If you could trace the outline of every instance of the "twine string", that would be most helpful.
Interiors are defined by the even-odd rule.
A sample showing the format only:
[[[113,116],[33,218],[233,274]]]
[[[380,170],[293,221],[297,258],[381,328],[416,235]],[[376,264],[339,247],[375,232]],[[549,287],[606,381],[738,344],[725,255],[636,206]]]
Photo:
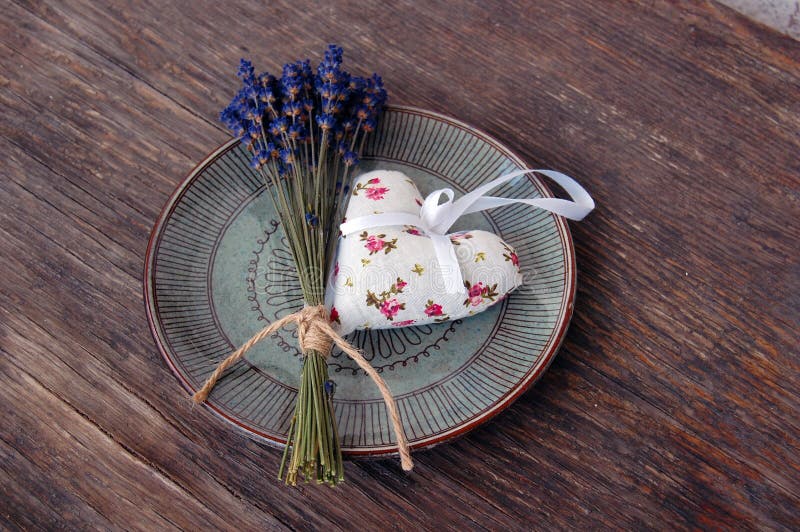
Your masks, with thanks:
[[[408,441],[404,431],[395,401],[385,381],[363,356],[360,351],[351,345],[330,326],[324,305],[305,307],[299,311],[288,315],[272,323],[257,333],[218,365],[214,371],[208,378],[202,388],[193,395],[193,401],[199,404],[205,402],[218,380],[227,369],[242,358],[246,352],[263,339],[270,336],[283,326],[295,322],[298,328],[298,342],[303,352],[313,350],[327,357],[333,344],[337,346],[359,366],[374,382],[378,388],[387,407],[398,444],[402,469],[409,472],[413,467]]]

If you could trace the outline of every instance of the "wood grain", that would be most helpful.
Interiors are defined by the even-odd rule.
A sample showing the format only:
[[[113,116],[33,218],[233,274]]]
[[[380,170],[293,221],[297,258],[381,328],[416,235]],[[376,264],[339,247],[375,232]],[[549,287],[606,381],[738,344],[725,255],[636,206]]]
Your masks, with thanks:
[[[176,3],[68,0],[60,2],[4,2],[0,26],[0,150],[4,162],[0,184],[0,420],[0,523],[9,528],[197,529],[202,528],[525,529],[576,528],[799,528],[800,517],[800,386],[797,331],[800,326],[800,44],[713,3],[677,1],[495,3],[339,2],[328,5],[195,2]],[[334,493],[314,486],[284,487],[274,479],[279,453],[249,439],[201,408],[194,408],[161,359],[148,330],[141,295],[141,271],[149,230],[172,189],[203,155],[227,139],[215,117],[236,85],[232,77],[238,57],[248,56],[270,71],[299,56],[316,58],[329,40],[345,46],[347,62],[383,73],[393,102],[429,108],[475,124],[517,151],[525,160],[578,176],[596,198],[598,210],[572,229],[578,256],[579,290],[573,323],[558,359],[535,387],[490,424],[448,445],[417,454],[414,474],[404,475],[393,460],[347,463],[348,482]]]

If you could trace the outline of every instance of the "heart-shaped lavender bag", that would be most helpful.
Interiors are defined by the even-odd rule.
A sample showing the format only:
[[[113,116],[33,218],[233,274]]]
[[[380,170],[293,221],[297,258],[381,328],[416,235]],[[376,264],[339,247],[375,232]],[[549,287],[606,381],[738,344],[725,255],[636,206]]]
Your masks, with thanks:
[[[520,171],[505,175],[453,202],[453,191],[446,189],[433,192],[424,201],[414,182],[404,174],[396,171],[378,170],[356,177],[342,228],[337,257],[326,294],[330,317],[342,335],[357,329],[399,327],[458,319],[478,313],[496,303],[522,284],[517,253],[496,234],[478,230],[444,234],[460,215],[514,203],[525,203],[576,219],[582,219],[595,206],[590,197],[574,180],[558,172],[535,170],[559,182],[576,202],[551,198],[513,199],[490,197],[483,195],[496,186],[532,170]],[[448,199],[440,204],[443,195]]]
[[[445,271],[438,262],[433,242],[420,226],[413,225],[378,226],[341,237],[328,295],[331,320],[337,323],[342,334],[358,329],[398,327],[459,319],[482,311],[499,301],[522,283],[517,254],[495,234],[479,230],[454,233],[449,235],[463,280],[463,287],[457,291],[446,291]],[[392,212],[419,215],[423,200],[414,182],[401,172],[377,170],[360,176],[354,182],[345,220]]]

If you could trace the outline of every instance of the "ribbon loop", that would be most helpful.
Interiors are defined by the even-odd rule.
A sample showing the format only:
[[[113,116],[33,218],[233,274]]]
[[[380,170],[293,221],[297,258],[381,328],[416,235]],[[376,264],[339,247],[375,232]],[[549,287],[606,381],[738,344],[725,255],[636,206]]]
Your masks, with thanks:
[[[451,188],[439,189],[429,194],[424,201],[418,216],[406,213],[386,213],[363,216],[341,224],[340,229],[343,235],[376,227],[400,225],[411,225],[419,227],[431,238],[439,265],[445,282],[445,290],[449,293],[457,293],[464,290],[462,274],[454,249],[446,233],[459,218],[463,215],[517,203],[530,205],[576,221],[581,220],[594,209],[595,203],[586,190],[572,178],[562,173],[551,170],[539,169],[524,169],[508,173],[484,184],[454,201],[455,194]],[[572,200],[554,198],[505,198],[486,195],[489,191],[518,177],[529,173],[538,173],[546,176],[561,186]],[[443,195],[447,197],[446,202],[440,203]]]
[[[420,227],[427,232],[438,234],[444,234],[449,227],[441,228],[439,227],[444,219],[446,219],[448,213],[452,208],[455,195],[454,191],[449,188],[437,190],[429,194],[424,201],[420,211]],[[443,203],[440,202],[442,196],[447,196],[447,200]]]

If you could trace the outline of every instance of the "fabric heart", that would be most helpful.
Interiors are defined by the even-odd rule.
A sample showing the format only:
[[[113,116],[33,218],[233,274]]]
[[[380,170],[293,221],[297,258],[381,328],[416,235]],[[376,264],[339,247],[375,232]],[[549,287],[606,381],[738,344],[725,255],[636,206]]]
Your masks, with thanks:
[[[495,234],[479,230],[458,232],[447,235],[453,247],[464,287],[456,291],[446,289],[446,279],[431,238],[417,225],[388,225],[375,227],[341,237],[336,261],[327,292],[330,317],[343,335],[357,329],[399,327],[454,320],[478,313],[497,303],[523,283],[516,252]],[[378,170],[359,176],[354,182],[346,214],[346,220],[384,213],[405,213],[418,216],[424,201],[414,182],[401,172]]]

